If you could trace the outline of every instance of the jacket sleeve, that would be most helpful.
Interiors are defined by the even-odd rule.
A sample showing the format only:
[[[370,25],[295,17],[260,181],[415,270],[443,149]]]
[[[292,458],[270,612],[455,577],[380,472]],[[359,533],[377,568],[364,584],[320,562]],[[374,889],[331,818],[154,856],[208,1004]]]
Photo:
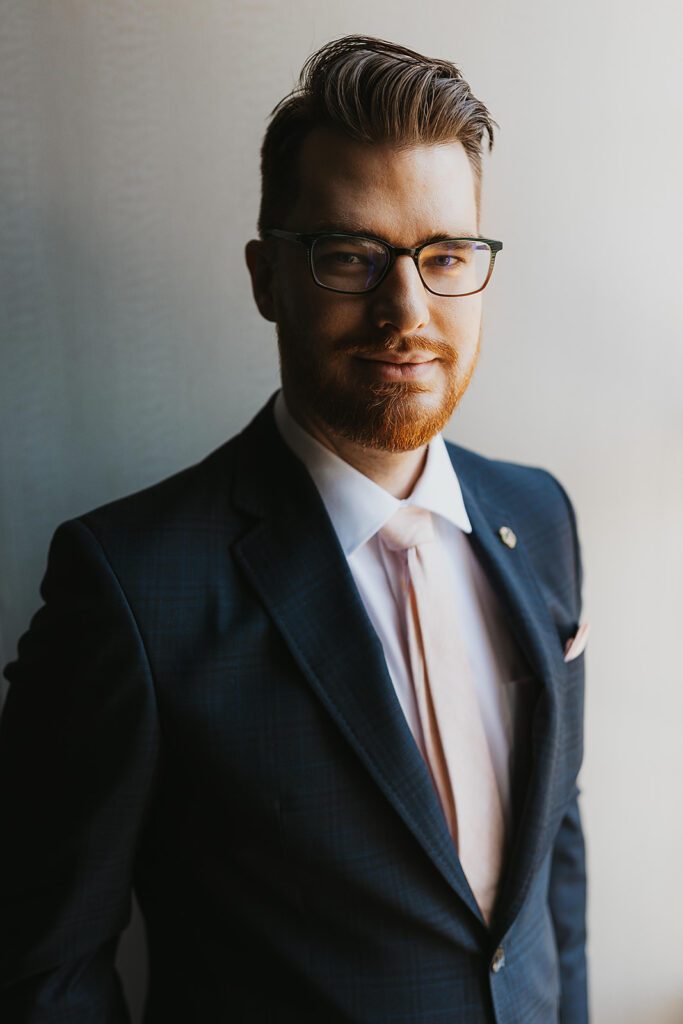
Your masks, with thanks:
[[[559,956],[561,989],[560,1024],[589,1024],[588,976],[586,948],[587,932],[586,922],[587,894],[586,851],[579,804],[580,789],[576,782],[556,838],[552,854],[549,888],[549,902]],[[573,545],[574,595],[576,622],[581,618],[583,576],[582,560],[575,513],[571,501],[560,483],[555,479],[566,504]]]
[[[4,668],[10,687],[0,725],[0,815],[3,837],[0,847],[0,1019],[6,1024],[65,1022],[72,1024],[116,1024],[130,1020],[114,962],[119,936],[130,919],[133,870],[137,843],[159,771],[159,735],[155,696],[143,643],[127,600],[94,534],[76,518],[60,525],[52,538],[41,593],[44,602],[20,640],[17,658]]]
[[[549,890],[549,901],[559,955],[561,987],[560,1024],[587,1024],[589,1019],[586,947],[586,897],[587,893],[585,847],[578,801],[580,790],[575,785],[574,793],[561,824],[553,849]]]

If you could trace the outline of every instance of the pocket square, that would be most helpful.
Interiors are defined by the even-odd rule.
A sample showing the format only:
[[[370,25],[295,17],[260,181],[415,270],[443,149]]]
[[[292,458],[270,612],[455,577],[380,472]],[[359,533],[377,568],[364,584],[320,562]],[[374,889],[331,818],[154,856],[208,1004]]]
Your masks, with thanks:
[[[583,622],[579,627],[575,635],[567,640],[564,649],[564,661],[568,662],[576,658],[582,653],[586,646],[589,630],[589,626],[588,622]]]

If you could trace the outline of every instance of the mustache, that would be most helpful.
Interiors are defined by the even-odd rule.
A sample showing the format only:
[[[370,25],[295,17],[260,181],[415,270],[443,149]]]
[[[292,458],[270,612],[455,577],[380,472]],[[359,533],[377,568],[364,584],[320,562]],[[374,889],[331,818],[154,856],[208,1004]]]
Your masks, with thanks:
[[[429,339],[413,335],[397,338],[392,336],[379,340],[373,339],[363,343],[341,340],[335,347],[335,351],[351,356],[358,355],[379,355],[385,353],[404,355],[419,351],[432,354],[446,362],[457,362],[457,351],[453,346],[440,339]]]

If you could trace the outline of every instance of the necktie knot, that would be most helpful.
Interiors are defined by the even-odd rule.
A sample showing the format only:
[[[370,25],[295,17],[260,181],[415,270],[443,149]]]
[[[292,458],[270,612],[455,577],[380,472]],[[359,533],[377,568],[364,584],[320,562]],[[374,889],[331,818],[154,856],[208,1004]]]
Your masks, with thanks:
[[[381,539],[390,550],[402,551],[434,540],[434,533],[432,515],[428,510],[409,505],[404,505],[399,508],[379,532]]]

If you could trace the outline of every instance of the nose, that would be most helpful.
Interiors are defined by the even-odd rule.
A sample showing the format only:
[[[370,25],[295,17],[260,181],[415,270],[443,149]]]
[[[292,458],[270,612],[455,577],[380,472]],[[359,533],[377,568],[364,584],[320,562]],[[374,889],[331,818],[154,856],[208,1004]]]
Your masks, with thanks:
[[[376,325],[385,328],[391,328],[397,332],[408,334],[425,327],[430,319],[427,291],[423,285],[414,261],[409,255],[398,256],[385,278],[372,294],[373,299],[371,312]]]

